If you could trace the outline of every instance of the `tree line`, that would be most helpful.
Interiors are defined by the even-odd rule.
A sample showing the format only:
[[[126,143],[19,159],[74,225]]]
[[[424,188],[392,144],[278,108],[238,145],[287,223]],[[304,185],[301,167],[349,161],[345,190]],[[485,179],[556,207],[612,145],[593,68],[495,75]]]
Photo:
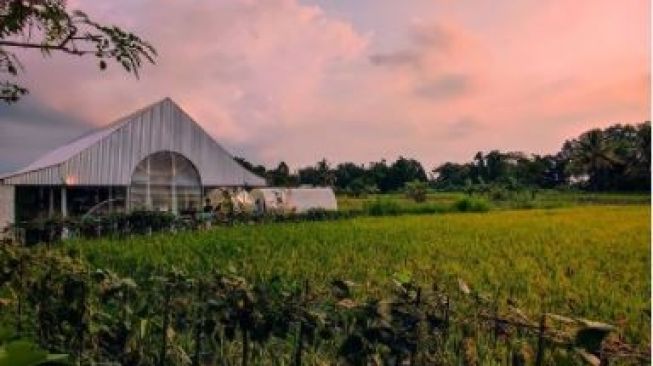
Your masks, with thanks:
[[[255,165],[242,158],[235,158],[241,165],[256,174],[265,178],[270,186],[294,186],[303,185],[330,186],[340,192],[353,193],[383,193],[400,191],[410,182],[428,182],[434,189],[451,190],[465,190],[472,186],[498,185],[510,188],[522,187],[531,189],[574,188],[596,191],[649,191],[651,182],[651,155],[650,120],[636,125],[618,124],[602,129],[592,129],[564,142],[559,152],[545,155],[496,150],[476,153],[471,161],[463,163],[447,162],[432,169],[428,174],[419,161],[401,156],[392,163],[383,159],[366,165],[346,162],[332,166],[325,158],[311,166],[301,167],[293,173],[285,162],[280,162],[275,168],[269,169],[262,165]]]

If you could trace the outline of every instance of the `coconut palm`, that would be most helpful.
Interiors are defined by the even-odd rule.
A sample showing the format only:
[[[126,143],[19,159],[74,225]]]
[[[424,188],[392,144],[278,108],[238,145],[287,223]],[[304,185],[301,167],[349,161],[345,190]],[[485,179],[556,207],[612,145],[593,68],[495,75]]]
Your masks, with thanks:
[[[608,139],[604,135],[603,131],[599,129],[594,129],[583,134],[577,139],[570,142],[566,147],[570,149],[569,154],[570,159],[569,164],[570,173],[577,177],[588,177],[590,188],[594,190],[600,188],[602,184],[601,179],[611,169],[624,163],[616,156],[614,144]]]

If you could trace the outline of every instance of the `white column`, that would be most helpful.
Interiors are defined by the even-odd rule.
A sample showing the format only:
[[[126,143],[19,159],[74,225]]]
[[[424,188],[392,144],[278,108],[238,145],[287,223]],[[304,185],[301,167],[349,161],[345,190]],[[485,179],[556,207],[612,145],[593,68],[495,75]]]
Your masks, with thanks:
[[[67,195],[66,186],[64,185],[62,186],[61,187],[61,213],[62,217],[67,217],[68,215],[67,202]]]
[[[0,184],[0,229],[3,229],[6,225],[15,223],[15,211],[16,188],[12,185],[8,185]]]

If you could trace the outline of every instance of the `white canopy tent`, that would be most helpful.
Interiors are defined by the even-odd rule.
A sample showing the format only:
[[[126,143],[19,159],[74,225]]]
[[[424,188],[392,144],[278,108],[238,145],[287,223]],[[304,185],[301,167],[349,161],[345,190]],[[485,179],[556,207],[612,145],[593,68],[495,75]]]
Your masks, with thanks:
[[[80,137],[48,153],[23,169],[0,177],[0,227],[18,220],[29,220],[57,215],[82,215],[92,207],[104,201],[121,202],[124,210],[140,209],[178,212],[188,209],[199,209],[203,192],[214,187],[254,187],[265,186],[265,180],[242,167],[233,157],[172,100],[167,98],[122,118],[107,126]]]
[[[301,187],[299,188],[259,188],[251,191],[251,195],[254,200],[257,212],[282,213],[288,213],[292,212],[299,213],[303,213],[313,209],[321,209],[331,211],[337,210],[337,202],[333,189],[326,187],[307,188]]]

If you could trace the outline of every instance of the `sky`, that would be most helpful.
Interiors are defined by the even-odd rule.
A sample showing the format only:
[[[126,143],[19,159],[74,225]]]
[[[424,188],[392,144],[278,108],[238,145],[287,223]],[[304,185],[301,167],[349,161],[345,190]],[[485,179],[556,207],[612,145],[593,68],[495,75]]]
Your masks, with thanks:
[[[67,141],[167,96],[174,100],[232,154],[272,167],[282,160],[297,168],[325,158],[334,164],[345,161],[364,163],[403,156],[419,159],[428,171],[446,161],[467,161],[477,152],[495,149],[543,154],[557,152],[564,141],[590,128],[619,123],[637,123],[650,119],[651,13],[649,0],[508,0],[486,1],[456,0],[190,0],[115,0],[111,1],[69,0],[68,7],[82,10],[95,20],[129,29],[153,44],[159,53],[156,65],[145,65],[138,80],[111,63],[106,71],[99,71],[97,60],[60,55],[45,57],[34,51],[19,51],[24,70],[19,80],[30,89],[30,94],[17,104],[0,105],[0,172],[17,169]]]

